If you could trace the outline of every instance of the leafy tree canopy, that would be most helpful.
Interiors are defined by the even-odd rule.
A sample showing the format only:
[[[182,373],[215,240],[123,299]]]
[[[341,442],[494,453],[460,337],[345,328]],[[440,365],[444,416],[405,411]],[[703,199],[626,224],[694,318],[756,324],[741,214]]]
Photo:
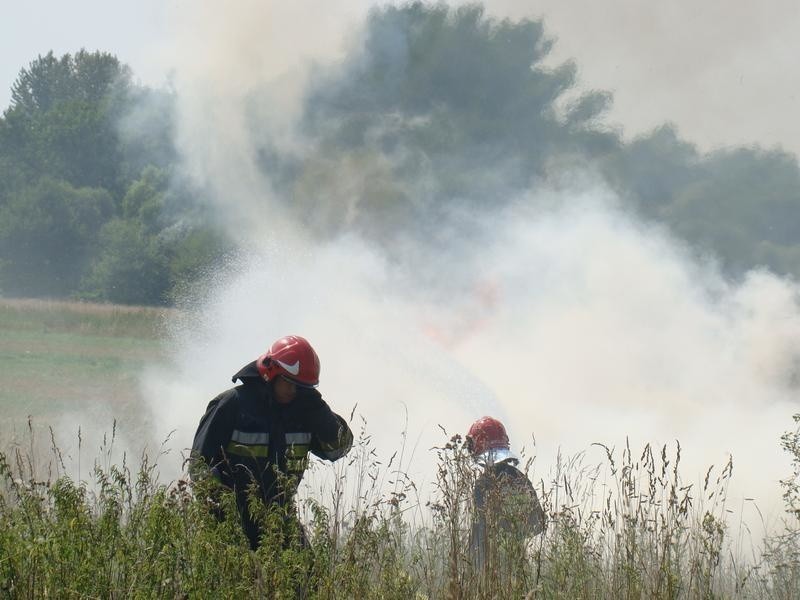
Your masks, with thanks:
[[[763,265],[778,273],[800,277],[800,168],[793,154],[754,147],[726,149],[703,155],[668,123],[627,143],[601,120],[612,99],[609,93],[595,90],[568,101],[576,81],[576,65],[544,66],[553,44],[541,21],[492,19],[478,4],[458,8],[414,2],[373,9],[355,46],[339,66],[317,70],[304,102],[300,128],[307,139],[302,151],[285,152],[258,120],[263,110],[252,111],[252,132],[261,167],[301,222],[323,237],[353,230],[380,243],[395,259],[407,258],[408,236],[424,251],[445,249],[454,234],[469,239],[468,225],[514,201],[563,166],[588,166],[606,179],[632,211],[666,225],[703,252],[714,252],[732,275]],[[0,119],[0,293],[26,295],[68,295],[126,302],[164,303],[188,288],[231,248],[211,214],[197,199],[197,191],[181,178],[180,160],[173,144],[177,108],[172,92],[133,84],[130,69],[109,53],[81,51],[59,57],[48,52],[23,69],[13,87],[11,103]]]
[[[126,109],[131,83],[130,70],[111,54],[81,50],[74,55],[67,54],[58,59],[52,52],[38,58],[21,71],[11,90],[11,105],[5,112],[0,134],[0,162],[10,163],[24,175],[29,183],[43,176],[61,179],[77,186],[103,187],[117,193],[121,184],[118,178],[121,161],[117,124]]]

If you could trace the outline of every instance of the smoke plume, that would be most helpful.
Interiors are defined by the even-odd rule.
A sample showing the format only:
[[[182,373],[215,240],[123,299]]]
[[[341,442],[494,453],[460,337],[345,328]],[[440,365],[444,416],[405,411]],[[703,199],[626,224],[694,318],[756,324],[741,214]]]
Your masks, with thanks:
[[[293,333],[308,337],[322,358],[321,392],[337,413],[362,415],[382,461],[406,443],[404,468],[421,482],[434,478],[432,447],[445,442],[440,425],[450,433],[464,433],[474,419],[489,413],[505,421],[515,450],[537,455],[534,479],[545,478],[559,451],[601,459],[592,442],[618,447],[681,442],[686,480],[698,480],[709,466],[734,458],[734,499],[750,497],[774,511],[779,501],[778,479],[787,473],[788,463],[780,454],[777,438],[791,425],[800,356],[800,308],[797,284],[761,270],[734,282],[725,277],[711,256],[699,256],[663,228],[639,221],[588,165],[551,167],[520,185],[492,187],[503,202],[461,209],[417,205],[423,230],[404,230],[404,220],[387,227],[393,243],[340,221],[335,234],[318,235],[313,210],[293,211],[293,197],[265,164],[264,139],[281,160],[302,162],[318,154],[317,140],[303,128],[303,105],[319,68],[332,68],[359,39],[360,12],[333,14],[328,4],[239,2],[221,9],[208,6],[182,19],[174,55],[180,118],[178,140],[186,169],[219,209],[219,217],[240,244],[240,254],[188,302],[191,318],[174,326],[172,365],[152,368],[142,384],[161,437],[175,428],[174,445],[186,449],[208,401],[230,385],[230,376],[280,336]],[[374,185],[375,170],[351,168],[335,170],[336,193],[345,198]],[[419,180],[390,182],[412,190],[443,190],[435,170]],[[414,148],[377,148],[373,159],[387,162],[407,158]],[[321,189],[319,211],[325,211],[326,188]]]

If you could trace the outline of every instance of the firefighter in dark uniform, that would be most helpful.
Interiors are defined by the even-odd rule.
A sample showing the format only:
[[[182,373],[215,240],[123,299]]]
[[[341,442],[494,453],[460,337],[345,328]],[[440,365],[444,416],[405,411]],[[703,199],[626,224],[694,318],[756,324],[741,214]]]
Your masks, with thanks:
[[[522,551],[530,537],[544,531],[545,516],[537,495],[528,477],[517,468],[519,461],[510,451],[509,439],[503,424],[496,419],[486,416],[476,421],[470,428],[466,438],[467,448],[475,461],[483,468],[476,480],[473,491],[473,515],[470,539],[470,548],[473,565],[479,573],[495,569],[498,562],[504,558],[503,548],[514,548],[512,554]]]
[[[248,507],[248,499],[254,488],[267,507],[278,506],[285,508],[289,518],[297,519],[292,499],[307,466],[309,452],[322,459],[334,461],[344,456],[351,448],[353,435],[345,420],[331,410],[316,388],[319,382],[320,364],[317,354],[306,339],[291,335],[277,340],[268,351],[236,373],[231,380],[241,383],[219,395],[210,402],[196,432],[192,449],[194,478],[210,473],[223,485],[234,490],[244,531],[253,549],[258,547],[262,531],[257,519],[253,518]],[[302,528],[298,527],[303,542]]]

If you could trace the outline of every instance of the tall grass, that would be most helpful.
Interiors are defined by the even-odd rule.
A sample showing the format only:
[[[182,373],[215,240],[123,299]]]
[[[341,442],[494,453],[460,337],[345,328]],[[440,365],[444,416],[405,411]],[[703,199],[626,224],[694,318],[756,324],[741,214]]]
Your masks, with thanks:
[[[766,539],[746,563],[736,553],[726,494],[734,464],[710,469],[701,485],[684,484],[680,475],[681,447],[605,449],[604,464],[585,466],[580,457],[558,459],[548,480],[538,480],[537,489],[547,514],[546,532],[536,537],[500,533],[484,569],[475,568],[469,550],[472,488],[477,472],[459,436],[447,437],[436,451],[438,465],[431,499],[421,498],[414,482],[405,477],[394,457],[384,465],[378,460],[365,426],[347,461],[339,467],[330,493],[307,493],[298,507],[312,545],[302,545],[293,520],[278,512],[259,510],[266,536],[258,551],[251,552],[237,521],[233,496],[210,481],[159,483],[156,462],[142,455],[133,470],[128,457],[111,461],[114,432],[85,480],[68,478],[62,455],[53,440],[46,460],[31,455],[37,448],[17,448],[0,454],[0,596],[12,598],[215,598],[219,597],[416,598],[797,598],[800,591],[800,540],[797,517],[800,512],[800,432],[790,431],[780,441],[793,458],[794,471],[783,482],[787,512],[784,530]]]
[[[94,303],[33,299],[14,299],[0,298],[0,330],[20,330],[47,333],[64,333],[118,337],[157,338],[163,335],[163,328],[165,320],[178,314],[175,309],[144,307]]]

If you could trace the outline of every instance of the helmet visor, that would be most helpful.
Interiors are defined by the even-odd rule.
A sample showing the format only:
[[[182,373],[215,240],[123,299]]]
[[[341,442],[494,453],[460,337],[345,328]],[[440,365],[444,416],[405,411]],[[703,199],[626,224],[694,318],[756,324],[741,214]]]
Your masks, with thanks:
[[[490,448],[490,449],[475,457],[476,462],[483,465],[489,465],[510,460],[518,461],[518,459],[510,449],[506,448]]]

